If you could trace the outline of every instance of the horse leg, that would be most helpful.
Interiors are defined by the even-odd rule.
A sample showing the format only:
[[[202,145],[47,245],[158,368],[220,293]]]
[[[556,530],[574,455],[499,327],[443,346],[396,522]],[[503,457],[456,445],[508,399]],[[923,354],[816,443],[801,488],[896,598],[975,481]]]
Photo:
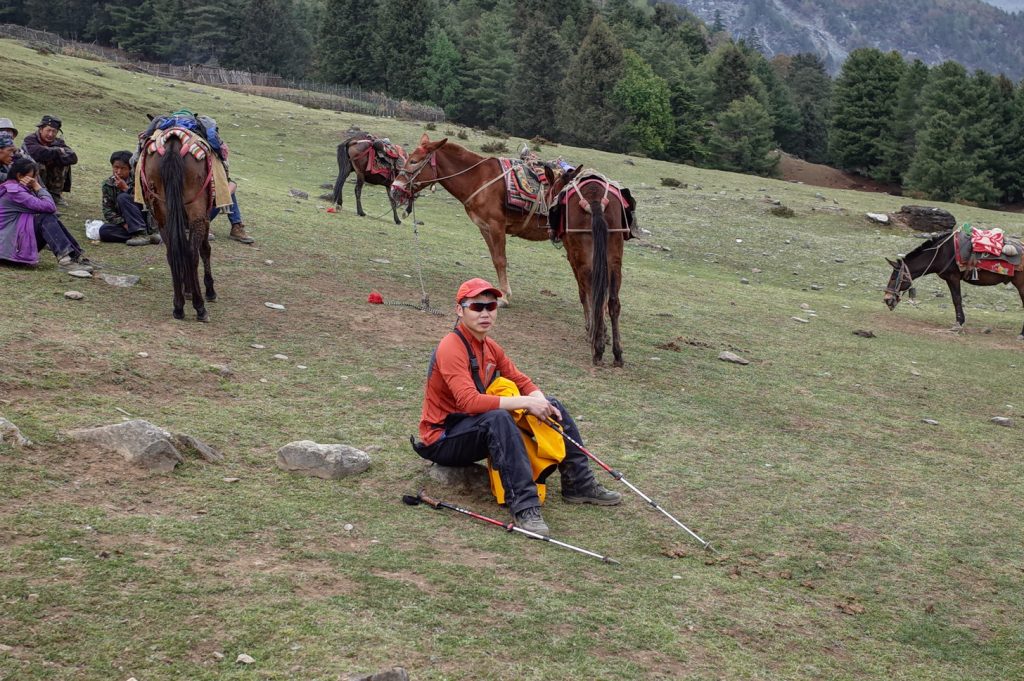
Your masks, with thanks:
[[[619,318],[621,307],[619,295],[621,272],[620,267],[613,267],[611,273],[608,306],[608,312],[611,320],[612,334],[612,347],[614,359],[613,366],[620,367],[624,365],[619,323]]]
[[[498,286],[504,293],[504,297],[499,299],[499,303],[506,301],[503,306],[507,306],[511,291],[507,274],[506,240],[504,230],[493,226],[482,218],[472,215],[471,219],[478,227],[488,247],[499,282]]]
[[[210,262],[211,252],[211,247],[207,239],[203,238],[200,243],[200,253],[203,265],[204,273],[204,283],[206,300],[211,302],[216,301],[217,297],[214,287],[214,281]],[[208,224],[206,230],[208,233]]]
[[[392,195],[390,189],[390,184],[385,186],[390,204],[392,208],[393,215],[394,221],[396,225],[400,225],[401,221],[398,216],[397,211],[397,204]]]
[[[184,319],[184,301],[183,284],[174,273],[174,269],[172,265],[172,259],[169,245],[168,247],[167,258],[172,274],[173,300],[172,316],[176,319],[180,320]]]
[[[1024,273],[1018,273],[1017,278],[1019,281],[1013,283],[1017,289],[1023,305],[1024,305]],[[1017,340],[1024,341],[1024,327],[1022,327],[1021,333],[1017,336]]]
[[[957,325],[951,328],[952,331],[961,332],[966,319],[963,309],[960,279],[957,272],[957,276],[950,276],[946,281],[948,287],[950,292],[955,311]]]
[[[355,193],[357,208],[357,215],[362,216],[366,216],[361,203],[361,195],[364,183],[363,176],[357,172],[356,176]]]
[[[189,280],[189,289],[191,293],[192,305],[196,312],[198,321],[206,323],[209,319],[199,281],[199,271],[201,244],[197,243],[202,230],[196,227],[197,221],[193,221],[190,230],[191,243],[188,274]],[[204,244],[207,239],[203,239]]]

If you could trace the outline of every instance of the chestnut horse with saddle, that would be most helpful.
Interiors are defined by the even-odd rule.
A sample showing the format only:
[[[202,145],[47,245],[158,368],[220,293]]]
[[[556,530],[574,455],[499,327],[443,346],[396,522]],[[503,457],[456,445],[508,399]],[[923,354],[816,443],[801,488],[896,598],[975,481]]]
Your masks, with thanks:
[[[479,229],[488,247],[506,301],[511,292],[507,274],[506,236],[510,234],[531,241],[541,241],[560,236],[576,278],[595,365],[602,364],[606,341],[605,310],[611,319],[614,366],[623,366],[618,320],[620,308],[619,293],[624,240],[630,236],[628,222],[631,210],[619,191],[609,189],[610,183],[604,178],[584,182],[578,170],[557,178],[549,169],[546,203],[551,207],[559,203],[556,197],[562,189],[571,190],[573,198],[561,208],[557,225],[550,225],[546,211],[525,211],[508,203],[505,180],[509,172],[498,158],[481,156],[445,139],[433,141],[424,133],[419,145],[409,156],[392,184],[392,195],[399,203],[410,202],[423,189],[438,183],[462,203],[470,219]]]
[[[377,138],[367,133],[362,133],[348,138],[337,146],[337,160],[339,171],[333,190],[333,201],[339,208],[343,201],[342,190],[348,175],[354,171],[356,177],[355,192],[357,211],[358,216],[366,216],[360,200],[364,183],[385,187],[388,191],[398,169],[406,156],[404,149],[384,138]],[[388,198],[391,204],[395,224],[401,224],[397,211],[397,204],[389,191]]]

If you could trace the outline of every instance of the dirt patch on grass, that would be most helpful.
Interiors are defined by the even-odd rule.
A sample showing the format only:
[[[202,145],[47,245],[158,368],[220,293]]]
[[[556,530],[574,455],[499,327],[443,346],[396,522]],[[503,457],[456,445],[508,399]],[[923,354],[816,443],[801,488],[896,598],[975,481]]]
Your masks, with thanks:
[[[878,182],[869,178],[834,168],[826,165],[811,163],[783,153],[779,165],[779,171],[782,179],[825,188],[863,191],[877,193],[889,193],[897,195],[901,195],[901,188],[897,185]]]

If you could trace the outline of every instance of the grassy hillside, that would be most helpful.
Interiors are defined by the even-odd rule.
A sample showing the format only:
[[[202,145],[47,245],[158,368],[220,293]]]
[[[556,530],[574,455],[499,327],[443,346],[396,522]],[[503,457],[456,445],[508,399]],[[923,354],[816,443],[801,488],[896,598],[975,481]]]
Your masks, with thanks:
[[[633,496],[615,509],[575,508],[559,502],[556,482],[544,514],[556,537],[620,559],[616,568],[447,514],[402,506],[399,496],[419,489],[500,517],[486,490],[445,489],[429,480],[407,441],[418,421],[424,365],[451,320],[402,307],[367,305],[371,289],[393,302],[418,302],[420,269],[432,305],[447,308],[461,279],[494,275],[484,243],[458,204],[440,190],[418,203],[419,229],[355,215],[350,186],[342,212],[327,215],[323,201],[290,198],[290,187],[318,195],[335,174],[334,147],[351,125],[412,144],[424,130],[417,124],[304,109],[287,103],[135,75],[103,63],[39,54],[0,40],[1,115],[13,117],[25,134],[44,112],[58,115],[81,159],[64,221],[82,238],[84,220],[96,217],[109,151],[131,147],[145,116],[186,106],[216,116],[233,151],[232,170],[256,247],[229,242],[225,217],[214,221],[213,265],[219,296],[208,324],[172,321],[170,279],[162,248],[90,244],[87,252],[112,272],[139,274],[142,283],[127,290],[61,275],[45,253],[39,270],[0,268],[0,411],[38,445],[27,451],[0,445],[0,679],[337,679],[401,664],[413,679],[1007,679],[1024,675],[1021,424],[1022,307],[1013,289],[966,290],[968,330],[956,336],[946,287],[934,277],[919,281],[921,306],[888,312],[880,302],[890,257],[919,243],[908,232],[869,225],[862,212],[896,209],[901,199],[816,188],[565,147],[543,149],[598,168],[634,189],[650,245],[628,245],[622,294],[626,368],[591,368],[575,286],[563,253],[546,243],[509,243],[513,306],[502,312],[496,337],[543,389],[571,405],[591,448],[722,551],[707,557],[676,528]],[[120,421],[125,412],[194,435],[225,452],[222,466],[190,461],[170,476],[147,476],[60,436],[66,429]],[[337,483],[291,476],[275,468],[276,449],[299,439],[352,444],[374,456],[369,472]],[[947,205],[962,221],[997,223],[1020,233],[1018,217]],[[370,187],[363,194],[371,216],[388,210],[383,191]],[[768,215],[770,196],[797,212],[791,220]],[[752,360],[745,368],[715,359],[726,348]],[[990,424],[996,415],[1018,419],[1012,430]],[[689,188],[662,188],[661,177],[680,178]],[[71,287],[86,294],[82,302],[63,299]],[[490,140],[472,133],[468,147]]]

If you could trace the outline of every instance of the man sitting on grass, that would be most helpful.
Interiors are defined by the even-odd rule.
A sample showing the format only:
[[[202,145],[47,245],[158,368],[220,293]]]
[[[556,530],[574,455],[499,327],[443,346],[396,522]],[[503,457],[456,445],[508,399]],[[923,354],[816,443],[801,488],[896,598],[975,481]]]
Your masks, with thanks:
[[[110,158],[112,175],[103,181],[101,188],[103,217],[105,222],[100,229],[100,240],[104,242],[124,243],[129,246],[138,246],[161,243],[161,237],[150,228],[139,204],[134,202],[134,179],[130,163],[132,154],[128,151],[115,151]]]

